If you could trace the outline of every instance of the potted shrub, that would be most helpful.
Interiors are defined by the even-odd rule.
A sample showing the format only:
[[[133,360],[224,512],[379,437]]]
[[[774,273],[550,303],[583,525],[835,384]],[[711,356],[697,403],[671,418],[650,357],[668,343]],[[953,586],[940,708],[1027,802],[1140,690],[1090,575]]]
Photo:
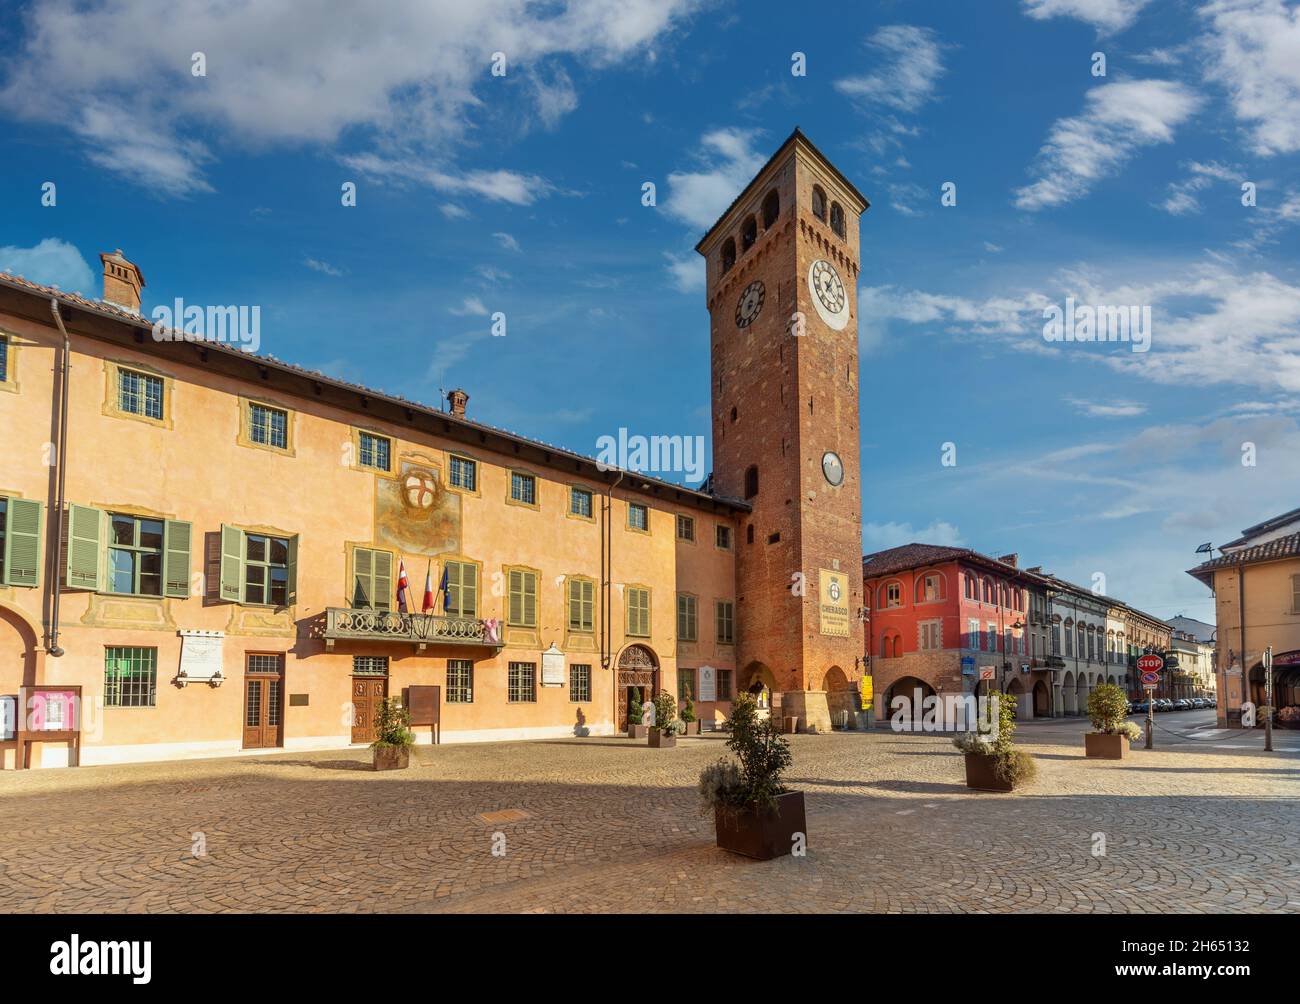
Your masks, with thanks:
[[[1037,772],[1036,763],[1027,752],[1016,747],[1012,740],[1015,729],[1016,704],[1014,698],[995,691],[989,694],[987,708],[997,716],[996,723],[989,721],[979,723],[978,732],[962,734],[954,740],[954,744],[965,756],[966,778],[968,787],[979,790],[1007,792],[1033,780]]]
[[[638,692],[634,691],[630,699],[628,707],[628,737],[633,739],[646,738],[648,734],[648,727],[642,724],[643,720],[643,706]]]
[[[1113,683],[1099,684],[1088,696],[1087,707],[1089,717],[1095,731],[1085,733],[1085,753],[1088,758],[1122,759],[1129,750],[1129,742],[1142,736],[1142,729],[1135,723],[1128,721],[1128,701],[1123,689]]]
[[[655,719],[656,725],[649,727],[648,746],[656,748],[671,748],[676,746],[676,736],[685,732],[685,723],[677,716],[676,701],[667,691],[662,691],[654,697]]]
[[[371,745],[375,770],[406,769],[409,764],[410,749],[414,744],[414,735],[410,729],[409,714],[397,698],[389,698],[380,703],[376,725],[377,738]]]
[[[695,713],[694,704],[688,689],[685,701],[681,710],[680,718],[685,725],[684,735],[700,735],[701,725]]]
[[[806,835],[806,818],[803,792],[786,789],[781,778],[793,761],[788,742],[774,726],[770,718],[760,718],[753,695],[737,694],[728,724],[730,735],[726,745],[736,756],[739,763],[723,758],[700,773],[701,812],[714,812],[717,845],[724,850],[765,861],[791,852],[796,834]]]

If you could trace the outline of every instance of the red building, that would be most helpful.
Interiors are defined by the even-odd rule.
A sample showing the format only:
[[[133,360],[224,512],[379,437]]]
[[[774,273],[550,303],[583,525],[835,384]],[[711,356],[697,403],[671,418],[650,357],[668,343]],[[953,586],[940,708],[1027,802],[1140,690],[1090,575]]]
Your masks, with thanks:
[[[912,543],[863,557],[864,594],[871,601],[867,626],[868,662],[873,679],[878,719],[888,718],[893,696],[945,696],[999,689],[1017,696],[1019,717],[1050,716],[1052,684],[1046,640],[1048,629],[1045,581],[1018,566],[1015,554],[996,559],[965,548]],[[981,670],[992,671],[991,681],[979,687]]]

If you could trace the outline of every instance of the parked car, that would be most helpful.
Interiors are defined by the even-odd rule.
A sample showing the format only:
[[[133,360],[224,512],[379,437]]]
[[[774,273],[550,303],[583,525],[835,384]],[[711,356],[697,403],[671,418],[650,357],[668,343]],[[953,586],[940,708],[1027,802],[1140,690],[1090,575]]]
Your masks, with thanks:
[[[1145,715],[1148,711],[1149,702],[1146,700],[1140,700],[1132,704],[1130,714],[1141,714]]]
[[[1173,706],[1172,701],[1167,698],[1157,698],[1156,705],[1156,712],[1164,712],[1172,710]]]
[[[1188,710],[1192,710],[1192,705],[1189,699],[1179,699],[1174,702],[1174,710],[1181,711]]]

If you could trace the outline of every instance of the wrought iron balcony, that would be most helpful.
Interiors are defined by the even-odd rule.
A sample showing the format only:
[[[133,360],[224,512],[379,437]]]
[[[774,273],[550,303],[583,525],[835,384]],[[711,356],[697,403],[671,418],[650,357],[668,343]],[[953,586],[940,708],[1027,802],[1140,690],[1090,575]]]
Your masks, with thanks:
[[[498,624],[495,633],[491,632],[486,621],[470,618],[366,609],[327,608],[324,635],[327,650],[332,650],[336,641],[388,641],[413,644],[419,652],[432,645],[478,646],[500,648],[502,626]]]

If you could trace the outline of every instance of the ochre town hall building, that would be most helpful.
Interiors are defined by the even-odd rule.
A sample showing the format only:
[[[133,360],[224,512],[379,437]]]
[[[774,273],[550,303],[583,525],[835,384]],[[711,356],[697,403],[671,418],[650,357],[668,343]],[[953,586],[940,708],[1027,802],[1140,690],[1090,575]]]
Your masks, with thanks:
[[[444,742],[612,734],[625,730],[629,694],[690,693],[704,722],[721,720],[741,687],[821,730],[857,706],[863,642],[856,291],[863,195],[796,130],[697,245],[707,262],[714,471],[703,492],[599,465],[593,460],[468,418],[466,393],[452,391],[447,409],[428,407],[215,342],[155,339],[141,311],[142,270],[119,252],[103,255],[104,298],[97,301],[0,274],[0,694],[10,697],[0,755],[12,767],[24,748],[34,766],[232,754],[244,749],[336,747],[371,741],[377,701],[413,688],[440,687],[437,717]],[[427,567],[448,579],[447,599],[429,616],[395,609],[398,562],[404,562],[418,606]]]

